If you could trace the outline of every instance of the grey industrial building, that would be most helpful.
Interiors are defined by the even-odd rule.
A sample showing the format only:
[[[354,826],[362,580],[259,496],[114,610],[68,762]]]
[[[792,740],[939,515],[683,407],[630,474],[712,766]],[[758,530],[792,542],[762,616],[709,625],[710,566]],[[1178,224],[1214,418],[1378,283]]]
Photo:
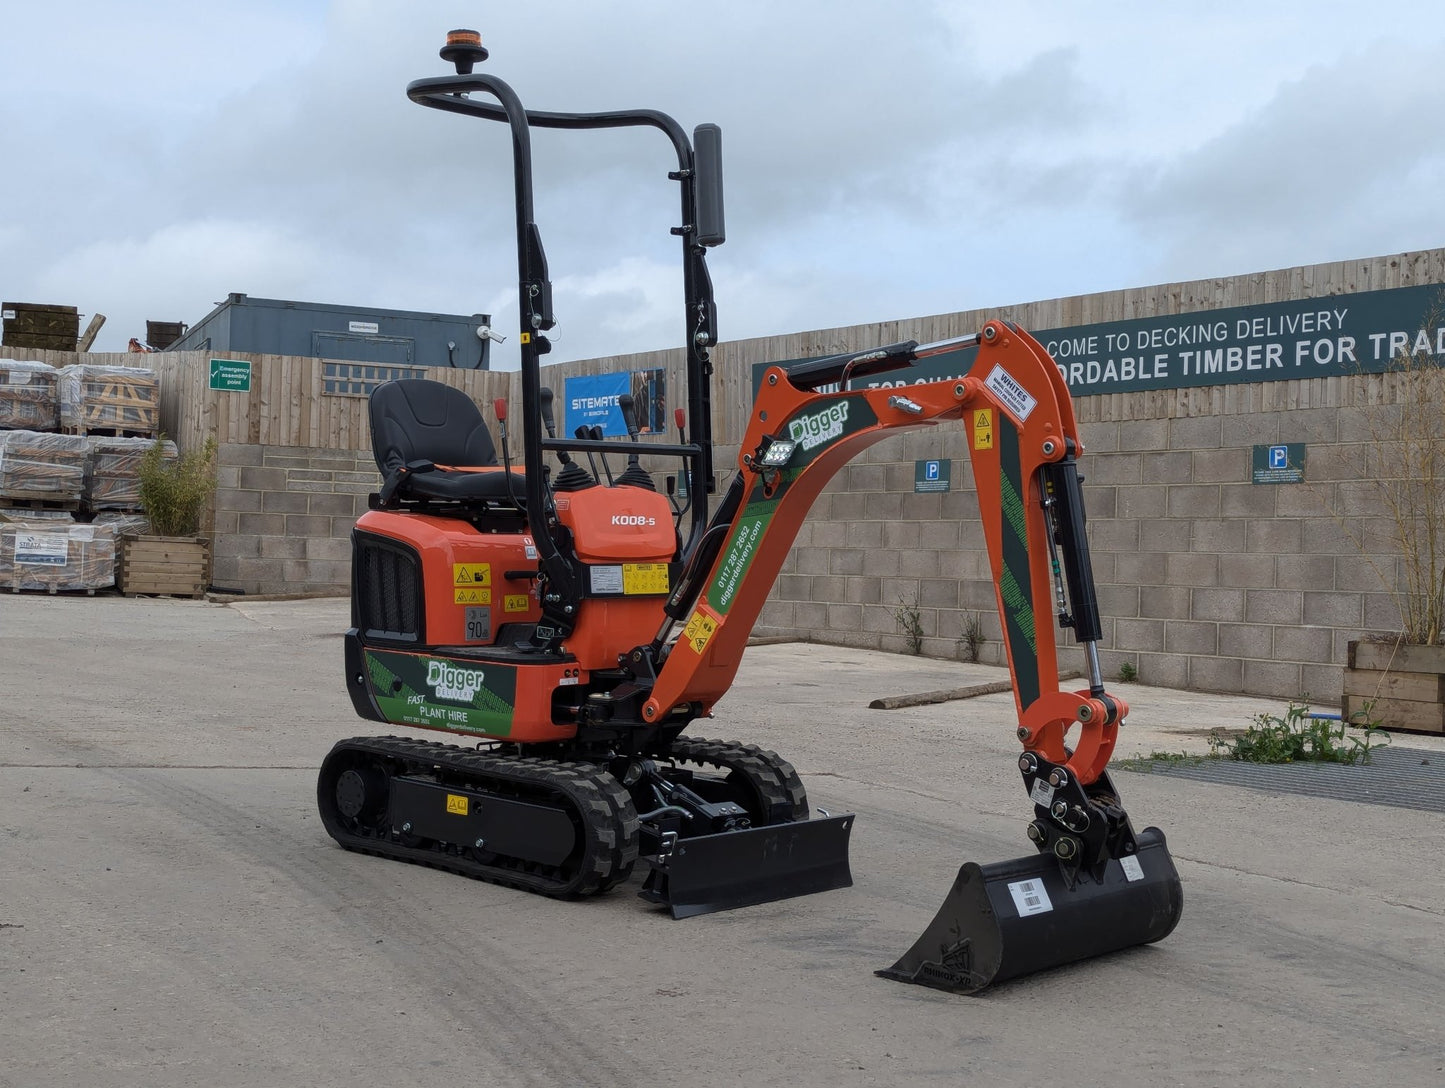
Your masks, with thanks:
[[[164,350],[270,354],[331,359],[394,366],[423,366],[475,370],[489,370],[490,340],[477,329],[491,327],[489,314],[460,315],[314,303],[251,297],[243,293],[231,293],[215,309]]]

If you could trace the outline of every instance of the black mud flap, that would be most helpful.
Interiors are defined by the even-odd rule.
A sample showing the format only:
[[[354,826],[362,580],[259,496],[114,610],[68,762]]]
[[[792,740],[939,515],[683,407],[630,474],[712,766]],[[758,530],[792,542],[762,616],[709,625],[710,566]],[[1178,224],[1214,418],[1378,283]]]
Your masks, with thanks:
[[[667,906],[676,919],[852,886],[848,855],[853,813],[761,827],[677,840],[671,844],[671,852],[642,858],[652,868],[640,893],[644,899]]]
[[[1160,829],[1147,827],[1137,838],[1137,855],[1108,862],[1102,883],[1083,873],[1070,886],[1057,859],[1045,854],[985,865],[965,863],[937,915],[911,949],[891,968],[875,972],[882,977],[963,994],[975,993],[997,982],[1162,939],[1174,929],[1182,910],[1182,886]]]

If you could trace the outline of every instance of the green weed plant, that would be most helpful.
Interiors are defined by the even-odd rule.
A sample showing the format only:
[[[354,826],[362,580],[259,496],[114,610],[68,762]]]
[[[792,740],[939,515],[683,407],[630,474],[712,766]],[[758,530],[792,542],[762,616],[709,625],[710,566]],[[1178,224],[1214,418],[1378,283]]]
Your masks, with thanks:
[[[1253,725],[1235,736],[1227,737],[1216,731],[1210,742],[1212,754],[1218,757],[1256,763],[1275,764],[1298,762],[1324,762],[1342,764],[1371,763],[1371,751],[1389,744],[1391,735],[1368,717],[1369,707],[1353,715],[1350,722],[1314,717],[1308,704],[1292,700],[1282,716],[1264,713],[1255,716]]]

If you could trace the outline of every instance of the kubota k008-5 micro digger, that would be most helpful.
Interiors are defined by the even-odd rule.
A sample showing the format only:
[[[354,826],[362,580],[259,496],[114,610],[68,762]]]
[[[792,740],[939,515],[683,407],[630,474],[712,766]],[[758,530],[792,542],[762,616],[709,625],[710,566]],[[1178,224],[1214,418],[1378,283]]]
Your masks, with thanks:
[[[908,342],[767,371],[748,419],[736,474],[720,496],[712,495],[711,354],[717,331],[705,251],[724,241],[719,129],[703,124],[689,137],[669,115],[649,110],[583,114],[525,110],[507,83],[472,70],[487,55],[474,31],[453,31],[442,53],[457,75],[413,81],[407,94],[425,106],[506,123],[512,135],[521,308],[522,472],[511,468],[504,403],[497,402],[503,465],[478,408],[460,391],[415,379],[380,385],[369,403],[374,449],[384,484],[354,531],[352,615],[345,651],[348,691],[363,718],[461,733],[481,741],[472,749],[388,736],[341,741],[324,760],[317,789],[326,830],[347,848],[422,863],[552,896],[596,895],[626,880],[639,860],[648,871],[640,893],[680,917],[848,886],[850,814],[811,816],[795,768],[771,751],[688,734],[732,684],[749,634],[806,513],[829,478],[859,451],[900,429],[951,423],[965,424],[1017,706],[1022,781],[1035,810],[1026,832],[1038,849],[1025,859],[962,867],[934,922],[885,976],[962,992],[1058,964],[1164,938],[1179,919],[1182,889],[1160,831],[1134,832],[1106,770],[1126,704],[1105,690],[1096,649],[1100,634],[1077,459],[1082,450],[1066,385],[1046,351],[1020,328],[990,320],[976,335],[929,346]],[[583,128],[657,127],[673,144],[681,195],[688,399],[678,444],[626,445],[628,468],[603,483],[572,456],[617,453],[620,445],[585,431],[558,439],[539,368],[554,321],[546,261],[532,206],[530,136],[532,128]],[[914,361],[970,345],[978,350],[966,376],[924,384],[858,389],[855,380],[882,373],[906,379]],[[676,512],[635,460],[639,450],[679,460],[692,484],[688,516]],[[1077,693],[1059,689],[1053,616],[1083,646],[1089,684]]]

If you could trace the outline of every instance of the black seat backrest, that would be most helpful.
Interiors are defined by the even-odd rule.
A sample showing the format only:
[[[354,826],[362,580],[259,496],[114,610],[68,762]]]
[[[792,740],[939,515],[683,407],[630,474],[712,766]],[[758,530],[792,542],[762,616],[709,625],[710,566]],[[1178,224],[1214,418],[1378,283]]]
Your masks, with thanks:
[[[375,388],[368,401],[374,458],[384,478],[394,469],[418,460],[454,466],[485,466],[497,464],[495,447],[478,407],[464,392],[442,383],[419,378],[387,382]]]

